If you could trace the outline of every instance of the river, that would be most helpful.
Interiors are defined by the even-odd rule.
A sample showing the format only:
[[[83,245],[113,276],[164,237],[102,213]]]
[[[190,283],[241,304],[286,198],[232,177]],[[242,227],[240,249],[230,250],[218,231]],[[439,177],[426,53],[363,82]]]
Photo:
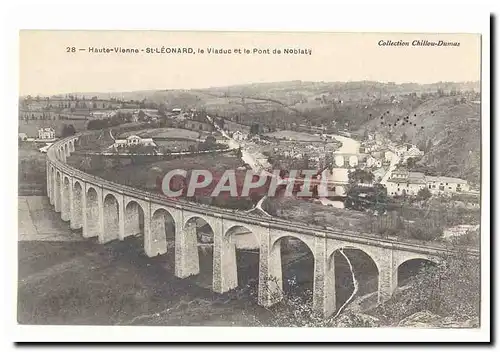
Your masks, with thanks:
[[[342,143],[341,147],[334,153],[334,159],[336,154],[349,154],[358,155],[360,147],[360,142],[348,137],[337,135],[332,135],[336,140]],[[328,175],[330,181],[341,183],[348,184],[349,180],[348,178],[349,168],[343,168],[333,167],[331,171],[330,175]],[[328,205],[332,206],[336,208],[344,208],[344,203],[341,201],[333,201],[329,199],[325,198],[320,198],[321,203],[324,205]],[[345,190],[338,192],[340,196],[344,195]]]

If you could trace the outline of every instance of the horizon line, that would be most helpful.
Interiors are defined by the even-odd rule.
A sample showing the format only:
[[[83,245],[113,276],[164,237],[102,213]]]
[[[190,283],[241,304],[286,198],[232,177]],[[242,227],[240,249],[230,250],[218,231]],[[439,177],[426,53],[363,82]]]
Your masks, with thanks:
[[[36,94],[32,93],[19,94],[19,97],[32,96],[40,96],[47,97],[60,95],[75,94],[118,94],[142,92],[176,91],[187,91],[200,90],[219,89],[255,85],[273,84],[298,82],[309,83],[339,84],[356,83],[378,83],[387,85],[392,84],[399,86],[409,84],[415,84],[421,86],[443,84],[463,84],[468,83],[479,84],[479,89],[481,89],[481,80],[441,81],[437,81],[430,83],[421,83],[409,81],[400,82],[392,81],[362,80],[336,81],[326,81],[304,80],[296,79],[298,80],[276,81],[266,81],[242,83],[233,84],[229,85],[213,86],[197,88],[193,87],[189,88],[162,88],[140,89],[127,90],[105,91],[99,91],[95,90],[91,91],[79,91]]]

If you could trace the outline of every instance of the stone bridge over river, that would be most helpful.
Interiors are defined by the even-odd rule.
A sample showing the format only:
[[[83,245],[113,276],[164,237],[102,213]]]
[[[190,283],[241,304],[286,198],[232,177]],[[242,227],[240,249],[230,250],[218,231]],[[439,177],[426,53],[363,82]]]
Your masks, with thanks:
[[[355,248],[369,255],[378,269],[378,300],[383,301],[390,297],[397,286],[398,267],[409,260],[420,259],[435,261],[439,260],[439,255],[447,251],[445,247],[405,243],[373,235],[341,230],[329,230],[323,227],[236,212],[185,201],[173,201],[162,196],[105,180],[88,174],[66,164],[66,160],[78,147],[84,135],[76,135],[56,142],[48,149],[46,166],[48,195],[51,203],[64,221],[68,221],[72,229],[82,229],[84,238],[97,237],[100,243],[124,239],[128,236],[142,234],[144,239],[144,251],[150,257],[165,254],[167,250],[167,238],[173,238],[175,245],[175,275],[181,279],[200,273],[196,229],[196,219],[203,219],[213,231],[213,275],[212,288],[215,292],[222,293],[238,287],[236,249],[243,247],[259,250],[259,278],[258,303],[268,307],[278,301],[282,291],[282,271],[280,247],[286,237],[302,241],[310,250],[314,256],[313,308],[326,316],[332,315],[336,308],[334,251],[344,248]],[[480,255],[477,251],[471,255]]]

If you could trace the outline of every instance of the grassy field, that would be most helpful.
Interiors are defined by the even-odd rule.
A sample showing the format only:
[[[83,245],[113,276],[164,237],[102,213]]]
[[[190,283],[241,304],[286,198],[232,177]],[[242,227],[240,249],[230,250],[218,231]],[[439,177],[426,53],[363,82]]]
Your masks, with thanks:
[[[241,300],[232,294],[218,295],[196,284],[197,277],[182,280],[173,276],[173,253],[155,258],[148,258],[143,254],[140,241],[135,238],[130,238],[123,242],[115,242],[104,246],[98,244],[93,240],[83,242],[33,241],[19,241],[18,322],[22,324],[121,325],[175,325],[250,326],[255,325],[255,315],[265,316],[267,311],[250,300]],[[210,264],[203,262],[205,267]]]
[[[45,193],[46,183],[46,154],[39,152],[37,149],[45,144],[39,144],[24,142],[19,145],[18,152],[18,191],[20,195],[41,194]]]
[[[24,121],[19,121],[19,125],[18,129],[20,133],[26,133],[30,137],[38,137],[38,129],[44,127],[53,127],[56,133],[56,136],[60,134],[64,125],[73,125],[76,131],[78,132],[86,130],[87,121],[83,120],[46,120],[48,121],[40,120],[29,120],[28,122]]]
[[[108,180],[139,188],[159,191],[157,181],[159,177],[162,178],[168,171],[176,169],[190,170],[201,169],[208,170],[215,173],[222,173],[228,169],[235,169],[244,163],[230,152],[223,154],[218,154],[208,157],[204,155],[198,156],[176,158],[168,160],[159,161],[151,163],[132,163],[130,160],[124,161],[120,164],[115,163],[111,168],[107,162],[103,162],[101,158],[93,158],[92,167],[86,171]],[[81,162],[81,156],[71,156],[68,160],[74,166],[79,167]],[[115,159],[109,160],[109,163],[113,163]]]
[[[168,149],[174,152],[181,151],[188,151],[190,146],[196,146],[197,142],[193,141],[177,140],[161,140],[159,141],[155,141],[155,142],[158,147]]]
[[[172,128],[157,128],[155,129],[143,129],[135,131],[131,131],[120,134],[120,138],[125,138],[131,135],[137,135],[141,137],[162,138],[168,138],[177,139],[175,138],[184,139],[191,139],[196,140],[200,136],[200,132],[186,129]],[[204,137],[209,134],[205,132],[201,132],[201,138],[205,138]]]
[[[277,209],[277,216],[290,220],[306,223],[313,223],[319,225],[331,226],[336,229],[342,229],[354,231],[366,231],[370,229],[370,217],[365,213],[331,207],[302,200],[288,197],[284,198],[273,197],[266,200],[266,205],[267,209]],[[271,211],[273,214],[275,211]]]

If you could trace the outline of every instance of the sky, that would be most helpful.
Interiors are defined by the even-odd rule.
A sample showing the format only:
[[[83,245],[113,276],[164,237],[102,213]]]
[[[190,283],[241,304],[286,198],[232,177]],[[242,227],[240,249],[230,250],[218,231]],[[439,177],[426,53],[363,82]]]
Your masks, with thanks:
[[[143,90],[207,88],[250,83],[300,80],[305,81],[359,81],[364,80],[401,83],[412,82],[424,84],[442,81],[480,81],[480,36],[475,34],[412,34],[390,33],[234,32],[178,32],[144,31],[56,31],[22,30],[20,34],[19,79],[20,95],[48,95],[75,92],[114,92]],[[88,53],[90,48],[138,48],[139,54],[97,53]],[[459,46],[435,47],[411,45],[413,40],[430,41],[460,42]],[[193,48],[194,53],[168,53],[147,54],[147,47],[160,50],[165,48]],[[398,40],[410,42],[410,46],[384,46],[379,43]],[[231,54],[208,54],[208,48],[230,50]],[[312,54],[283,54],[286,48],[301,50]],[[281,50],[282,54],[273,54],[274,49]],[[264,50],[260,53],[253,53],[254,49]]]

